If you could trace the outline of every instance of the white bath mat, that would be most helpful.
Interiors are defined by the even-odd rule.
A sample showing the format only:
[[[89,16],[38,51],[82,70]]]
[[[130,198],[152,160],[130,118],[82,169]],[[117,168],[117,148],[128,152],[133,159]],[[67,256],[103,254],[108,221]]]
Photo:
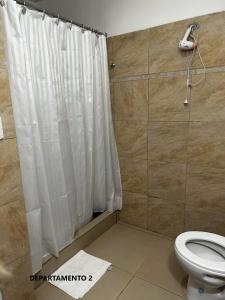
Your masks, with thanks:
[[[111,263],[108,262],[88,254],[82,250],[78,253],[63,265],[55,272],[53,273],[49,282],[55,286],[62,290],[71,296],[75,299],[79,299],[83,297],[97,282],[104,274],[107,270],[111,268]]]

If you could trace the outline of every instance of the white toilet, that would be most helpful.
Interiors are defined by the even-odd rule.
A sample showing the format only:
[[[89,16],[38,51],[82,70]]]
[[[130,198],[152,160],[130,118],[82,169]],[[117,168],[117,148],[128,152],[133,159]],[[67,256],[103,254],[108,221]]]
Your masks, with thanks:
[[[189,277],[187,289],[187,300],[225,300],[225,237],[210,233],[202,232],[187,232],[178,236],[175,243],[175,248],[176,256],[186,272],[188,273]]]

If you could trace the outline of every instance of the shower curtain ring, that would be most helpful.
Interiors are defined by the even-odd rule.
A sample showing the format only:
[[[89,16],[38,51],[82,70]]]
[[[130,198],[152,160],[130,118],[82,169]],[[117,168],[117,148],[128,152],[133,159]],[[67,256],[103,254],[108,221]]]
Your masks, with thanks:
[[[3,8],[5,5],[5,1],[3,0],[1,0],[0,3],[0,4]]]
[[[85,33],[85,28],[83,23],[82,26],[82,33]]]
[[[59,25],[60,18],[59,13],[57,19],[56,24]]]
[[[95,32],[97,38],[99,38],[100,34],[100,33],[97,29]]]
[[[45,18],[46,12],[46,10],[43,10],[42,20],[46,19]]]
[[[27,8],[26,7],[26,2],[24,0],[22,10],[22,14],[25,15],[26,13]]]
[[[70,30],[72,30],[73,22],[71,19],[70,26]]]

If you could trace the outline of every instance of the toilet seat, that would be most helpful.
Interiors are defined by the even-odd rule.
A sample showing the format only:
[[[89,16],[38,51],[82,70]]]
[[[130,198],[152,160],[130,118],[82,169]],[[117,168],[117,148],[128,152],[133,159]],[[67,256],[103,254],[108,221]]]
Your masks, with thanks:
[[[203,269],[211,271],[220,275],[221,275],[225,276],[225,261],[223,262],[218,262],[212,261],[202,258],[198,256],[192,252],[187,248],[187,244],[188,242],[201,241],[210,242],[218,245],[224,248],[225,250],[225,237],[220,236],[212,233],[200,232],[195,231],[197,232],[187,232],[182,234],[177,237],[175,244],[176,249],[177,253],[187,260],[191,263],[202,268]]]

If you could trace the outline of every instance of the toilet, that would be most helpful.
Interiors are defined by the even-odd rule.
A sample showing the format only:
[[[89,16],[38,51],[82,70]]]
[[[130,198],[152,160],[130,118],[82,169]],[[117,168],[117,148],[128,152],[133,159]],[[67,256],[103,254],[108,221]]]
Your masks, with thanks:
[[[175,249],[176,255],[180,263],[189,276],[187,290],[187,300],[225,300],[225,237],[220,236],[212,233],[200,232],[194,231],[196,232],[187,232],[178,236],[175,243]]]

